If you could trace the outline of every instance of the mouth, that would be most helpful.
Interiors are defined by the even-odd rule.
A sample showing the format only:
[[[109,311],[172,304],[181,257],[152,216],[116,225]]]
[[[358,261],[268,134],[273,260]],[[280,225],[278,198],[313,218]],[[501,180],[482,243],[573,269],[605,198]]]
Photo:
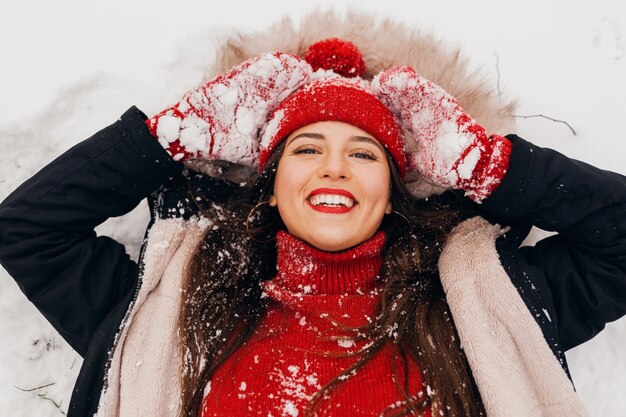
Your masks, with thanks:
[[[336,213],[343,213],[351,210],[358,203],[352,194],[346,190],[338,189],[319,188],[312,191],[307,198],[307,203],[316,211]]]

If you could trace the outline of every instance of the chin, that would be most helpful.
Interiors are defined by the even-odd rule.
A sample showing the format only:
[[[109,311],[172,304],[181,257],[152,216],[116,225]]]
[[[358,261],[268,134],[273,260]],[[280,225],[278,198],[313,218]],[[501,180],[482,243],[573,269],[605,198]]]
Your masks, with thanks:
[[[335,233],[331,233],[327,234],[317,234],[309,239],[301,239],[318,249],[329,252],[336,252],[343,251],[358,245],[368,239],[368,237],[350,236],[340,236]]]
[[[320,244],[312,244],[312,247],[313,246],[320,250],[327,252],[340,252],[350,248],[350,247],[354,245],[344,244],[346,243],[340,244],[342,243],[334,244],[330,244],[327,242],[323,242]]]

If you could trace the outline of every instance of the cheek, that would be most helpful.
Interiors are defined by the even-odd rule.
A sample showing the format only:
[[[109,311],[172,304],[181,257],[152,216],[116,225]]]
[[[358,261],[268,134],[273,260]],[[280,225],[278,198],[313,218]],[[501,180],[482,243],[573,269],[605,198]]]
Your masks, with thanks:
[[[391,192],[390,177],[384,173],[377,172],[376,174],[366,177],[367,179],[361,182],[361,187],[364,193],[375,205],[380,206],[378,205],[386,206],[389,201]]]
[[[300,193],[300,191],[304,185],[305,181],[303,181],[301,170],[293,169],[292,164],[280,162],[278,166],[276,176],[274,183],[274,189],[272,197],[274,204],[279,206],[289,204],[292,199],[297,197]]]

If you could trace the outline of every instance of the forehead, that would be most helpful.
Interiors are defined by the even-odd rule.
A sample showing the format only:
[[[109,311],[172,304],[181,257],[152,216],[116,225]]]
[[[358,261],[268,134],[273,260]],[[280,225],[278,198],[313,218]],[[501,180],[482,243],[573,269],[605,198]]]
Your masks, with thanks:
[[[353,125],[347,123],[336,121],[322,121],[306,125],[292,132],[287,138],[287,145],[295,139],[300,138],[327,139],[331,138],[334,139],[355,140],[367,143],[371,143],[383,149],[382,145],[374,136],[363,130]]]

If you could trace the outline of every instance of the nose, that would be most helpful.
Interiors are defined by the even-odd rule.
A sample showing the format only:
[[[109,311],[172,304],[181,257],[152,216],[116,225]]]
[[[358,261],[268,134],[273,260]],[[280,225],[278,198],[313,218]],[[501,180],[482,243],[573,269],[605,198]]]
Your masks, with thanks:
[[[323,160],[319,169],[319,176],[323,178],[334,179],[345,179],[349,178],[350,172],[348,162],[342,154],[338,152],[334,153],[330,151]]]

